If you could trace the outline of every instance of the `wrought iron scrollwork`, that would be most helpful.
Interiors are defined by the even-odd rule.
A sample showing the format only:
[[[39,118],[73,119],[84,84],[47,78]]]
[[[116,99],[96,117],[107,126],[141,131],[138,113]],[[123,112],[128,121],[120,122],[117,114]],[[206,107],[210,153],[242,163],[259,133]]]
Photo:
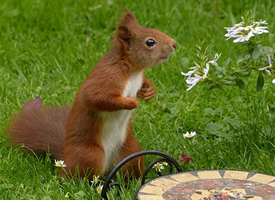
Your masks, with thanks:
[[[112,182],[112,178],[115,176],[116,172],[120,170],[121,168],[122,167],[131,160],[137,157],[147,155],[155,155],[163,157],[163,158],[155,160],[150,164],[148,166],[144,172],[142,179],[142,186],[145,182],[146,178],[149,171],[156,163],[161,162],[166,162],[169,166],[169,170],[168,174],[171,174],[173,171],[173,166],[176,168],[177,172],[182,172],[182,170],[180,166],[176,160],[172,157],[164,152],[152,150],[145,150],[143,151],[137,152],[133,154],[132,154],[124,159],[119,163],[117,165],[110,173],[106,179],[101,193],[101,197],[105,199],[108,199],[106,194],[110,187],[114,186],[114,185],[119,187],[120,189],[120,184],[116,182]],[[161,171],[156,170],[157,174],[160,176],[164,175],[160,172]]]

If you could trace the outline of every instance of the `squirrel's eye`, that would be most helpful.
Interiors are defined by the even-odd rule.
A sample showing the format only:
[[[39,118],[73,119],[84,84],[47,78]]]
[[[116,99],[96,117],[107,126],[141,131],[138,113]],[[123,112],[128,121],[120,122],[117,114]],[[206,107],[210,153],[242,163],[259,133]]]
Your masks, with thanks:
[[[149,47],[151,47],[155,45],[156,43],[153,39],[149,39],[146,41],[146,45]]]

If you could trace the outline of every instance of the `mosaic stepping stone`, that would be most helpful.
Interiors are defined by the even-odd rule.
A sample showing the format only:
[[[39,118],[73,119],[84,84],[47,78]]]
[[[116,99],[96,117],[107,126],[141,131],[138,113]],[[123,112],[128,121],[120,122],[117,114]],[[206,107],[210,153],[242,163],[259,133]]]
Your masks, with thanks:
[[[137,200],[202,200],[209,195],[213,194],[213,190],[221,192],[229,191],[229,190],[247,195],[249,200],[275,200],[275,176],[251,172],[230,170],[205,170],[203,171],[191,171],[167,175],[154,179],[143,185],[138,191],[136,197]]]

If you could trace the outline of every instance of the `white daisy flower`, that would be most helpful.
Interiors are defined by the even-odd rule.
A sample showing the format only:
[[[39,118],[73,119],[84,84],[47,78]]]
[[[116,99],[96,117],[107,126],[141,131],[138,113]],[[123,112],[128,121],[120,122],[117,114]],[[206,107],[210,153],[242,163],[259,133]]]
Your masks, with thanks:
[[[63,160],[55,160],[57,159],[54,160],[55,162],[54,166],[57,167],[66,167],[66,165]]]
[[[101,176],[97,175],[99,176],[93,175],[93,180],[90,182],[93,184],[95,184],[99,182],[99,177]]]
[[[184,138],[191,138],[195,136],[196,134],[195,130],[194,132],[189,132],[191,133],[187,132],[184,134],[183,135]]]
[[[163,164],[162,164],[158,162],[155,164],[154,164],[153,168],[157,169],[155,170],[159,172],[164,169],[164,168]]]
[[[101,194],[103,187],[103,185],[99,186],[96,188],[97,193]]]

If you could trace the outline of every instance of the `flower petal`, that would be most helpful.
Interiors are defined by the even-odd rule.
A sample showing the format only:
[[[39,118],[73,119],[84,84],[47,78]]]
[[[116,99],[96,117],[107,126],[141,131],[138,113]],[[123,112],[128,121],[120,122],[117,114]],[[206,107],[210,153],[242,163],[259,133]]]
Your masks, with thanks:
[[[268,61],[270,66],[272,66],[271,58],[268,56]]]
[[[54,166],[57,167],[66,167],[66,165],[63,160],[55,160],[57,159],[54,160],[55,162]]]
[[[184,135],[183,133],[183,137],[186,138],[190,138],[195,136],[196,134],[195,130],[194,132],[190,132],[189,134],[188,130]]]

